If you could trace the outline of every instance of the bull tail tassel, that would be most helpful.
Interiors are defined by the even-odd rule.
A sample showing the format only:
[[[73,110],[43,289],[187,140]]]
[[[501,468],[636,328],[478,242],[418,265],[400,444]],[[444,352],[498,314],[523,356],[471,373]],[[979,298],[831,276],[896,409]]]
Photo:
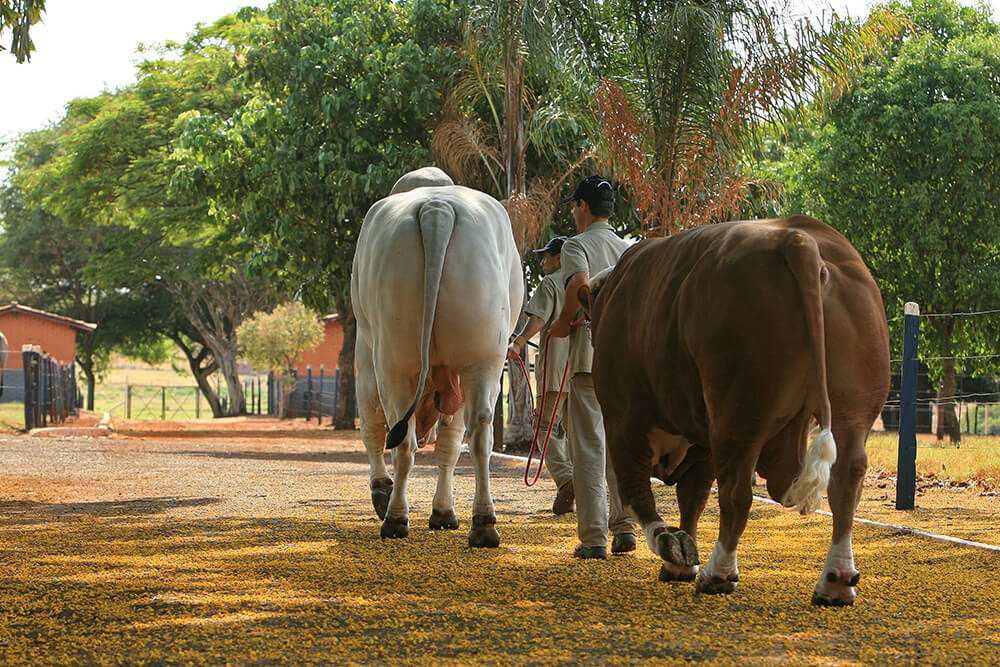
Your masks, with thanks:
[[[812,442],[807,452],[802,468],[781,501],[785,507],[796,507],[803,516],[819,508],[823,501],[823,494],[829,483],[831,469],[837,454],[835,441],[831,430],[823,429]]]

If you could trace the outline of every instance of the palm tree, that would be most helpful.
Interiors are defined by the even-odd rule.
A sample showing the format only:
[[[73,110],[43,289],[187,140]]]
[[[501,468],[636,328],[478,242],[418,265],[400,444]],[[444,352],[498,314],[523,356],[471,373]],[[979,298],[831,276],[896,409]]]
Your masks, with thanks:
[[[780,10],[763,0],[698,1],[620,0],[594,5],[594,21],[606,27],[599,55],[603,78],[594,95],[606,160],[632,192],[645,235],[666,235],[691,226],[738,217],[750,197],[772,186],[753,177],[750,170],[766,132],[797,118],[837,91],[858,72],[872,53],[899,35],[906,22],[884,10],[875,10],[863,25],[831,15],[830,19],[788,16],[787,7]]]
[[[460,50],[465,55],[464,65],[453,80],[443,120],[434,130],[432,146],[436,161],[459,182],[493,193],[503,201],[510,215],[517,248],[522,256],[547,228],[560,186],[588,155],[580,150],[581,128],[590,118],[579,96],[572,97],[571,74],[557,57],[558,45],[552,2],[544,0],[504,0],[473,4]],[[505,442],[529,441],[533,432],[527,384],[519,374],[511,373],[511,412]],[[547,168],[528,170],[528,151],[547,162]]]

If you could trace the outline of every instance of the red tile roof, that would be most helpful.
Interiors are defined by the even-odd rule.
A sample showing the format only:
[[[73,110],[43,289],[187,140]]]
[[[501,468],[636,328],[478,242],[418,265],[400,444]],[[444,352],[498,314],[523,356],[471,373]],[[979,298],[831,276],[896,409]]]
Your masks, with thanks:
[[[0,307],[0,314],[7,313],[22,313],[68,326],[76,330],[88,333],[92,332],[97,328],[96,324],[83,321],[37,309],[14,302],[8,305]]]

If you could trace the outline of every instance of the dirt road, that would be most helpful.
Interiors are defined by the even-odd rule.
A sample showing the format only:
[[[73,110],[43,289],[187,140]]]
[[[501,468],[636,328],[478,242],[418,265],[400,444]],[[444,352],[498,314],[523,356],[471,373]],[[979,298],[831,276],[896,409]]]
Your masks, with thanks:
[[[162,663],[507,664],[673,662],[753,663],[994,662],[1000,654],[1000,597],[996,584],[1000,555],[865,525],[855,531],[856,558],[862,574],[857,604],[842,610],[810,607],[811,590],[824,558],[831,528],[828,516],[800,516],[772,505],[755,504],[740,552],[741,586],[732,596],[699,596],[690,584],[659,584],[657,559],[642,544],[636,554],[599,562],[573,561],[575,519],[548,514],[553,488],[548,480],[526,490],[518,464],[494,458],[494,491],[502,543],[498,550],[470,550],[466,545],[473,482],[468,456],[463,454],[455,482],[460,531],[432,532],[426,529],[435,474],[431,453],[420,452],[412,485],[411,537],[382,542],[368,496],[367,463],[356,435],[258,419],[170,427],[148,424],[128,437],[80,438],[0,437],[0,660],[6,663]],[[927,493],[906,517],[914,522],[950,520],[959,536],[999,545],[997,501]],[[891,508],[891,490],[871,484],[860,511],[870,518],[903,521]],[[709,501],[699,546],[706,558],[719,524],[714,500]],[[656,488],[665,515],[677,517],[671,488]]]

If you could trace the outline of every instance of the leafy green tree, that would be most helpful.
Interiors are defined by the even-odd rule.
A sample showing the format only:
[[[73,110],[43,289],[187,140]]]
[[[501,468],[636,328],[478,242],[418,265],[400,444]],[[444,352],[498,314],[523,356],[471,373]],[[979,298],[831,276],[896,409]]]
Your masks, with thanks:
[[[231,111],[244,100],[235,83],[237,45],[252,25],[256,14],[244,11],[243,18],[228,17],[200,30],[184,45],[167,45],[165,58],[142,62],[138,82],[120,91],[72,103],[57,147],[46,161],[21,171],[15,179],[31,206],[60,219],[84,237],[90,233],[106,238],[113,232],[120,237],[90,255],[86,271],[90,280],[107,294],[156,287],[170,294],[172,307],[188,321],[184,336],[174,331],[171,338],[183,340],[191,334],[212,354],[214,364],[225,379],[229,396],[227,414],[241,414],[246,410],[237,367],[236,327],[246,314],[273,303],[273,286],[263,277],[248,277],[244,269],[250,253],[248,242],[214,221],[204,200],[172,185],[179,163],[173,155],[176,141],[190,116]],[[199,373],[207,367],[200,361],[192,368],[203,390],[208,386]],[[220,403],[207,393],[208,401],[216,411]],[[205,356],[189,348],[189,360]]]
[[[354,428],[354,343],[357,330],[349,298],[350,271],[357,234],[369,205],[387,194],[400,174],[428,163],[428,127],[441,105],[440,84],[454,67],[455,57],[440,37],[456,19],[448,2],[417,0],[408,3],[350,0],[281,0],[267,8],[268,24],[255,33],[255,46],[246,52],[246,83],[253,96],[233,114],[206,114],[189,121],[181,157],[191,165],[184,174],[187,185],[206,195],[216,220],[253,241],[258,249],[251,267],[297,286],[303,302],[321,312],[337,311],[344,327],[344,344],[338,363],[340,378],[335,426]]]
[[[294,390],[294,380],[288,372],[302,353],[314,348],[323,341],[324,331],[316,313],[296,300],[278,306],[271,312],[257,312],[238,327],[237,334],[243,354],[255,368],[269,370],[281,377],[283,388],[288,391]],[[279,416],[284,416],[284,400],[279,400]]]
[[[1000,299],[1000,32],[984,6],[964,8],[948,0],[918,0],[900,6],[921,29],[897,46],[892,55],[876,63],[833,107],[830,121],[815,143],[797,156],[798,199],[812,206],[810,211],[843,231],[867,261],[883,294],[899,341],[898,318],[906,301],[917,301],[924,313],[969,312],[996,309]],[[961,354],[997,354],[1000,350],[994,317],[930,317],[922,323],[921,355],[940,359],[943,425],[955,442],[959,439],[958,425],[948,397],[955,395],[955,372],[965,364],[952,358]]]
[[[97,324],[96,331],[78,335],[75,359],[84,375],[87,387],[86,404],[91,411],[94,406],[94,390],[97,379],[106,368],[112,349],[130,340],[136,355],[149,359],[155,356],[155,344],[138,319],[129,317],[127,296],[101,285],[89,269],[93,258],[104,254],[116,245],[131,247],[138,235],[132,230],[118,226],[80,228],[67,224],[62,218],[25,202],[25,191],[16,185],[22,176],[43,165],[61,153],[60,139],[66,135],[68,122],[55,127],[27,134],[21,138],[11,164],[14,171],[13,181],[0,191],[0,218],[3,230],[0,234],[0,274],[10,298],[40,308]],[[108,324],[116,321],[121,324],[112,328]]]
[[[29,32],[32,25],[36,24],[41,18],[42,13],[45,9],[45,0],[0,0],[0,36],[8,29],[11,33],[11,45],[10,50],[19,64],[30,59],[30,55],[34,48]],[[6,50],[4,46],[0,46],[0,51]]]

